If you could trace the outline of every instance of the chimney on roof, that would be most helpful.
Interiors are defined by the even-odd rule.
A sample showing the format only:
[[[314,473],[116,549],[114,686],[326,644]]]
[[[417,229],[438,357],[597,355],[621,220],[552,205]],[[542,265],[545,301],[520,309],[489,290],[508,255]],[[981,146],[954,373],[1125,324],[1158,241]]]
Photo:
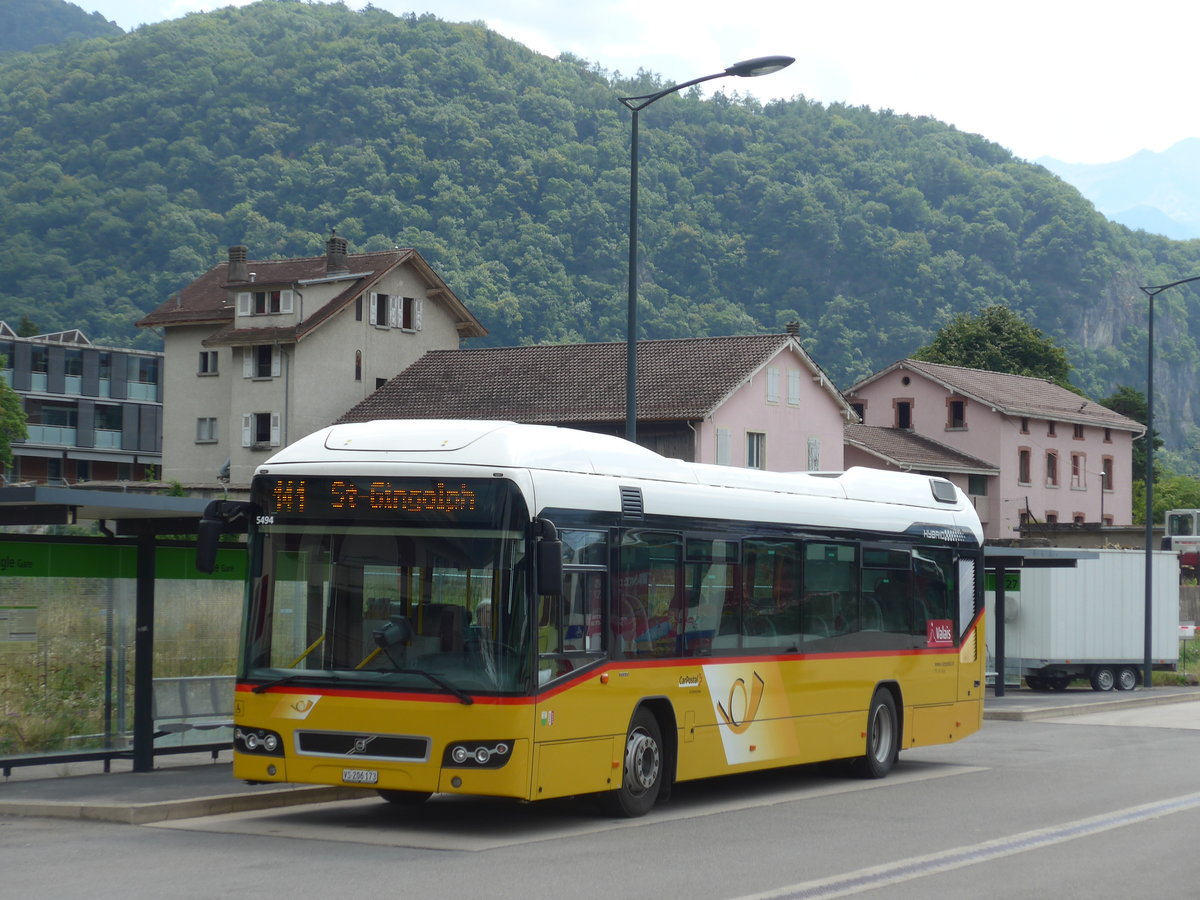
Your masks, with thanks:
[[[331,230],[331,235],[326,244],[327,256],[327,273],[332,274],[348,272],[347,246],[347,239],[336,237],[336,230]]]
[[[785,333],[792,335],[798,335],[800,326],[798,321],[793,320],[788,322],[785,327]]]
[[[247,247],[240,245],[228,247],[228,274],[227,281],[232,282],[243,282],[247,280]]]

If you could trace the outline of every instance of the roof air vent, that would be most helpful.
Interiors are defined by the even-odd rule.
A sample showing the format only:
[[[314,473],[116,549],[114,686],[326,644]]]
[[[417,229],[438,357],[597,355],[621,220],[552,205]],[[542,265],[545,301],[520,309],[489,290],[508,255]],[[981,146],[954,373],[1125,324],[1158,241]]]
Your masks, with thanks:
[[[644,518],[644,508],[641,488],[635,487],[624,487],[620,488],[621,506],[621,513],[624,518],[631,518],[640,519]]]
[[[954,486],[951,482],[941,479],[931,478],[930,483],[933,495],[938,502],[947,503],[956,503],[958,499],[956,490]]]

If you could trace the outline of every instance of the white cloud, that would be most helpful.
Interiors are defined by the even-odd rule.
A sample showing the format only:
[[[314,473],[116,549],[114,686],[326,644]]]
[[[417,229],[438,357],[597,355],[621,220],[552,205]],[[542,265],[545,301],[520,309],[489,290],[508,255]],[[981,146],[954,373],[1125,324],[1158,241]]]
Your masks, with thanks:
[[[1144,147],[1160,150],[1181,139],[1199,134],[1191,95],[1195,68],[1184,43],[1177,49],[1164,43],[1173,35],[1190,35],[1200,26],[1200,9],[1168,0],[1144,0],[1135,7],[1111,7],[1072,0],[1011,0],[1003,4],[964,3],[960,0],[861,0],[837,5],[824,0],[600,0],[569,4],[556,0],[375,0],[374,5],[397,12],[430,12],[447,21],[479,21],[549,57],[568,51],[628,77],[642,67],[676,83],[713,72],[745,58],[770,54],[795,55],[795,66],[762,79],[714,82],[718,88],[739,90],[765,99],[797,96],[934,117],[993,140],[1028,159],[1048,154],[1074,163],[1121,159]],[[84,0],[124,28],[230,4],[196,0]],[[350,0],[349,5],[361,9],[366,0]]]

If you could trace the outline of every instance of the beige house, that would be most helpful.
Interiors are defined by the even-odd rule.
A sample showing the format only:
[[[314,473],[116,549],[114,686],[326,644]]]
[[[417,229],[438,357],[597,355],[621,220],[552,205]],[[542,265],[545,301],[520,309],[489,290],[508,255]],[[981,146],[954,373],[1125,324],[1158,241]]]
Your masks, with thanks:
[[[348,255],[345,239],[330,237],[323,257],[249,261],[245,246],[230,247],[228,263],[212,268],[136,324],[162,332],[164,344],[162,477],[186,484],[248,483],[252,472],[275,449],[327,425],[431,349],[457,349],[462,339],[486,335],[486,330],[414,249]]]
[[[638,341],[638,443],[664,455],[696,462],[780,471],[842,470],[844,425],[855,418],[850,406],[792,333]],[[342,422],[387,418],[480,418],[555,425],[624,436],[626,343],[620,342],[435,351],[429,353],[340,417]]]

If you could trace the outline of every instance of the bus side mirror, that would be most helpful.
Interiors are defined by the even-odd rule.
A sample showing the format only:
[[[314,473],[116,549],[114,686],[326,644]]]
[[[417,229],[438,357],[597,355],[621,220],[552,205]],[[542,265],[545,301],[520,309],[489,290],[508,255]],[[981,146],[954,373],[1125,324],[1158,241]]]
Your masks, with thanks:
[[[207,505],[198,526],[198,535],[196,551],[195,566],[198,571],[211,574],[215,569],[217,552],[222,533],[236,531],[232,526],[241,518],[240,532],[245,533],[248,529],[248,523],[255,508],[251,503],[241,501],[214,500]]]
[[[542,539],[537,544],[537,590],[540,595],[558,595],[563,592],[562,541]]]
[[[550,520],[538,518],[535,522],[535,533],[538,537],[535,546],[535,557],[537,584],[538,595],[560,595],[563,590],[562,544],[555,526]]]
[[[212,573],[215,569],[217,552],[223,527],[222,521],[205,517],[201,519],[198,528],[198,536],[195,563],[196,570],[205,573]]]

